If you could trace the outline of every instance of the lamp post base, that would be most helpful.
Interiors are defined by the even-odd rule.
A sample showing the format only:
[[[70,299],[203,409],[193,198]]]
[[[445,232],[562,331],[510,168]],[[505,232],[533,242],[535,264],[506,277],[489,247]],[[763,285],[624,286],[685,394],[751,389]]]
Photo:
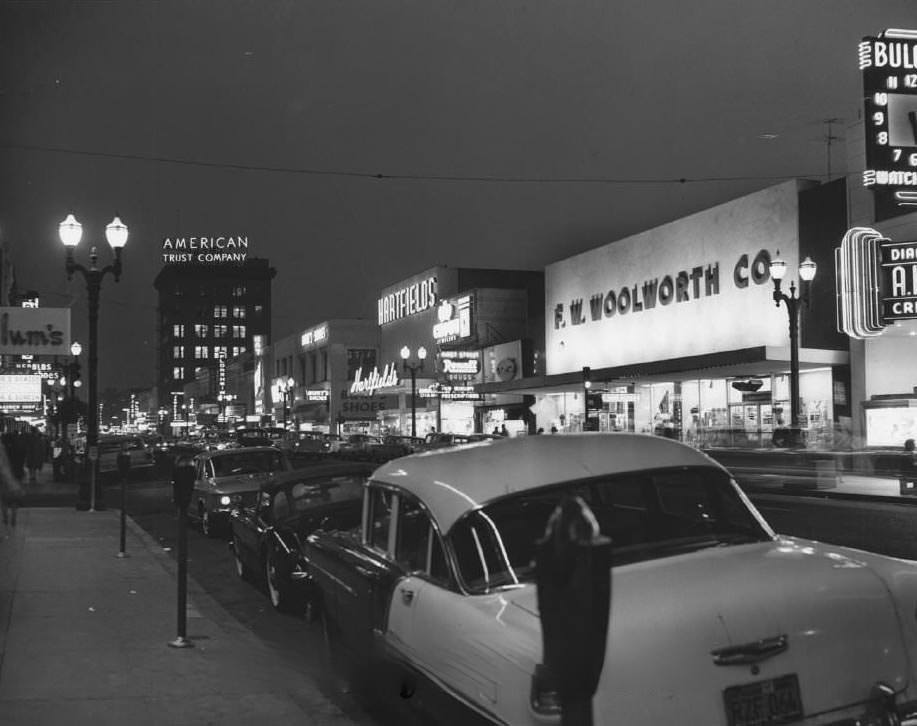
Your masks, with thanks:
[[[194,647],[193,642],[185,637],[180,636],[175,639],[168,642],[167,646],[174,648],[190,648]]]

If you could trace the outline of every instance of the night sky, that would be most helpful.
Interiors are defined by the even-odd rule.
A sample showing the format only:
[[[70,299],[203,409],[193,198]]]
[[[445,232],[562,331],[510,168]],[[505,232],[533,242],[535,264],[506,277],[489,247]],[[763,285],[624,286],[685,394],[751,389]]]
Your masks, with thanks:
[[[845,128],[857,120],[862,103],[856,43],[889,27],[917,28],[915,0],[591,0],[467,0],[411,2],[326,0],[52,2],[0,0],[0,235],[14,256],[20,286],[39,291],[43,306],[72,306],[74,337],[87,343],[86,289],[81,277],[67,283],[57,225],[71,211],[85,226],[77,260],[87,262],[89,245],[98,244],[102,263],[111,258],[103,228],[117,213],[130,228],[121,283],[105,278],[100,299],[100,387],[152,386],[156,359],[156,295],[151,283],[159,270],[164,236],[249,236],[249,255],[268,258],[278,271],[274,284],[274,338],[334,317],[373,317],[379,289],[434,265],[532,269],[793,177],[825,179],[829,168],[826,135],[833,134],[832,177],[845,173]]]

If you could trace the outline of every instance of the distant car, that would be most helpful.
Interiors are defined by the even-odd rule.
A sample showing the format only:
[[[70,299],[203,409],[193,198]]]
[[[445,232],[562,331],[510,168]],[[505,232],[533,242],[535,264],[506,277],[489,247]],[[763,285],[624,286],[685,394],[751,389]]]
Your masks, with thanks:
[[[423,445],[423,439],[416,437],[396,435],[386,435],[377,443],[370,444],[369,448],[370,458],[380,462],[407,455],[419,450]]]
[[[237,506],[253,506],[262,486],[279,475],[294,470],[286,453],[274,447],[264,446],[259,447],[245,447],[201,452],[193,459],[196,472],[192,501],[188,511],[190,516],[200,522],[202,531],[207,535],[215,537],[227,532],[230,511]]]
[[[377,436],[366,434],[351,434],[344,439],[339,445],[337,449],[337,453],[355,459],[371,459],[373,448],[380,446],[382,442],[381,438]]]
[[[415,451],[436,449],[446,447],[456,446],[488,440],[492,440],[499,437],[481,433],[470,433],[466,434],[438,432],[428,434],[422,442],[415,447]]]
[[[325,453],[329,453],[330,446],[325,434],[317,432],[301,432],[291,446],[291,451],[298,453],[307,453],[312,454]]]
[[[270,436],[266,430],[262,428],[240,428],[233,433],[233,437],[237,445],[242,447],[259,446],[270,446],[274,443],[274,439]]]
[[[134,478],[148,476],[153,469],[155,463],[154,450],[141,436],[102,436],[98,440],[99,450],[98,470],[101,475],[118,475],[117,457],[122,451],[128,454],[130,461],[130,476]]]
[[[560,700],[550,679],[542,678],[542,634],[535,574],[536,542],[544,535],[548,519],[563,497],[578,496],[589,506],[601,532],[612,540],[611,607],[601,675],[591,704],[595,724],[745,726],[785,723],[828,724],[912,724],[917,710],[917,563],[775,534],[723,467],[693,448],[670,439],[646,435],[590,433],[509,438],[411,455],[378,467],[365,488],[362,522],[351,531],[316,530],[303,547],[305,568],[320,597],[321,618],[334,653],[344,650],[358,663],[379,663],[391,696],[414,694],[412,702],[469,715],[468,721],[529,726],[560,723]]]
[[[230,514],[231,545],[239,577],[265,583],[273,608],[290,612],[307,612],[311,602],[309,585],[300,558],[300,544],[317,528],[351,528],[359,523],[363,496],[363,486],[374,467],[369,462],[335,461],[326,463],[315,463],[289,474],[280,474],[263,486],[255,503],[238,507]]]

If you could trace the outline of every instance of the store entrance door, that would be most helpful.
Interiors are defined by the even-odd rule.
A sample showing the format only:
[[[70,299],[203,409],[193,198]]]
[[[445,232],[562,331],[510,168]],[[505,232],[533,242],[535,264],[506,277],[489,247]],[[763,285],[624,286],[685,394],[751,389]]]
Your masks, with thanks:
[[[773,431],[773,411],[771,403],[745,402],[746,403],[730,404],[730,419],[734,446],[764,447],[770,442]]]

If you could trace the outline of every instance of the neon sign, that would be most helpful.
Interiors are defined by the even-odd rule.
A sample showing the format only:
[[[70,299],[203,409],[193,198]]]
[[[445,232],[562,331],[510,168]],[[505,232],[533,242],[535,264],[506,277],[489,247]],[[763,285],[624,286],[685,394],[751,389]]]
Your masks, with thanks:
[[[245,262],[249,243],[248,236],[228,237],[223,236],[213,237],[203,237],[187,237],[165,238],[162,243],[162,262],[167,264],[184,263],[210,263]]]
[[[378,324],[383,325],[428,310],[435,306],[437,302],[437,280],[435,275],[407,286],[385,295],[378,300]]]

